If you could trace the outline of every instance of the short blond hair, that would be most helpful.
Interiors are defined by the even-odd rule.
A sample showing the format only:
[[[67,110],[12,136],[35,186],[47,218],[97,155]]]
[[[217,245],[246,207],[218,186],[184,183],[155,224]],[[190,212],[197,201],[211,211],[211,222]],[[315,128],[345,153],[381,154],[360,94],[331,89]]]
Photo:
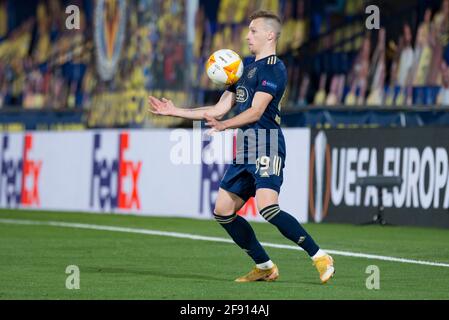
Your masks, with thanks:
[[[276,39],[279,39],[281,31],[282,26],[282,22],[279,16],[272,12],[263,10],[261,10],[254,12],[249,18],[250,22],[256,19],[262,18],[271,28],[275,32],[276,36]]]

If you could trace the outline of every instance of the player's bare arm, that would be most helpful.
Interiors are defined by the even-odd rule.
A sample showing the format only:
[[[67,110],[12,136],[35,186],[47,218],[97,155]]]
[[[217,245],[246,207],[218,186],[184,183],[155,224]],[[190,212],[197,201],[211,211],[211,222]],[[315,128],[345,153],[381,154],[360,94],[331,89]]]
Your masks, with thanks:
[[[270,102],[274,98],[270,94],[263,92],[256,92],[253,99],[252,107],[248,109],[234,117],[223,121],[219,121],[214,117],[208,113],[204,116],[207,121],[207,125],[211,127],[215,131],[222,131],[228,129],[240,128],[242,126],[256,122],[260,119]]]
[[[175,106],[172,101],[164,98],[160,100],[150,95],[148,99],[149,105],[149,111],[154,114],[167,116],[171,116],[194,120],[200,120],[205,119],[205,114],[215,119],[220,119],[235,105],[235,93],[226,90],[222,95],[217,103],[214,105],[196,108],[180,108]]]

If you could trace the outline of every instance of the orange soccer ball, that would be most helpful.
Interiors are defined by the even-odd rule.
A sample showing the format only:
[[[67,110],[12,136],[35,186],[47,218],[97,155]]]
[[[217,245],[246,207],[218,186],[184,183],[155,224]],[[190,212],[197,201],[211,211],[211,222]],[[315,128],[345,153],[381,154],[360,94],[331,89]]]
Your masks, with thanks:
[[[213,53],[209,58],[206,64],[206,71],[208,76],[215,84],[222,85],[230,85],[234,84],[239,80],[243,73],[244,66],[242,60],[238,54],[232,50],[228,49],[222,49]]]

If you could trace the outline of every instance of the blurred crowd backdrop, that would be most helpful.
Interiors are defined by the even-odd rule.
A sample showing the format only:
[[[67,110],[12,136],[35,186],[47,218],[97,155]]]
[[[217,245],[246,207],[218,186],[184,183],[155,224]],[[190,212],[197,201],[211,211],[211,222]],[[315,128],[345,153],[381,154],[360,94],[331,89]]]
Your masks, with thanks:
[[[303,108],[342,106],[351,107],[381,106],[394,109],[421,106],[440,107],[449,106],[449,0],[383,0],[375,1],[353,0],[131,0],[0,0],[0,110],[84,110],[90,126],[117,126],[141,118],[156,126],[177,126],[181,120],[149,116],[145,111],[147,94],[170,98],[180,105],[200,105],[215,100],[223,88],[218,88],[210,82],[204,70],[205,61],[213,51],[223,48],[233,49],[243,57],[250,56],[245,39],[250,14],[259,8],[279,13],[283,22],[283,30],[278,47],[278,54],[287,65],[289,78],[285,110],[299,110]],[[373,4],[380,8],[380,29],[368,30],[365,24],[367,18],[366,7]],[[71,30],[66,27],[66,7],[76,5],[80,10],[80,28]],[[189,40],[190,30],[194,36]]]

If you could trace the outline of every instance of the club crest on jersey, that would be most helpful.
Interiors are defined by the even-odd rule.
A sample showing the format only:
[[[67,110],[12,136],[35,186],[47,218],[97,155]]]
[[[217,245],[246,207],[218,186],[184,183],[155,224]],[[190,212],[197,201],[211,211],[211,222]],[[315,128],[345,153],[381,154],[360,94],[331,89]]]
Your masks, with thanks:
[[[238,86],[236,90],[236,101],[240,103],[243,103],[247,101],[249,96],[248,91],[244,86]]]
[[[249,79],[253,78],[257,70],[257,67],[255,67],[249,71],[247,75],[248,79]]]

